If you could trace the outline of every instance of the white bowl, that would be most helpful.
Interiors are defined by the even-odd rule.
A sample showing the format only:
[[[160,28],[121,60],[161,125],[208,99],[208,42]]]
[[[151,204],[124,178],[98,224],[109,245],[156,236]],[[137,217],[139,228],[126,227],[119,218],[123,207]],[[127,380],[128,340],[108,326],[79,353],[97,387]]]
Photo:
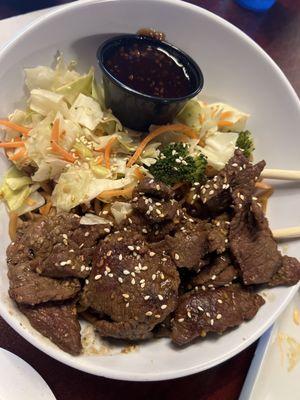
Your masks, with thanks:
[[[0,109],[3,116],[24,103],[23,67],[51,64],[57,50],[63,51],[66,57],[78,59],[81,70],[87,70],[92,64],[97,68],[95,55],[97,47],[104,38],[114,33],[135,32],[142,27],[154,27],[166,33],[168,40],[194,57],[202,69],[205,79],[205,87],[203,94],[209,100],[225,101],[252,114],[249,125],[256,138],[256,159],[265,158],[269,167],[300,169],[299,160],[300,136],[298,132],[300,124],[300,107],[298,98],[284,75],[271,59],[248,37],[229,23],[207,11],[180,1],[164,0],[109,0],[105,1],[89,1],[71,4],[40,19],[31,25],[4,48],[0,55]],[[267,291],[267,300],[254,319],[218,338],[201,340],[184,349],[175,349],[167,339],[156,340],[141,344],[138,350],[127,355],[116,352],[112,355],[84,355],[73,357],[62,351],[31,328],[7,295],[8,283],[6,272],[5,251],[9,241],[7,230],[7,217],[3,206],[1,212],[0,314],[14,329],[35,346],[54,358],[75,368],[94,374],[117,379],[142,381],[171,379],[195,373],[219,364],[243,350],[258,338],[273,322],[284,309],[297,289],[281,287]],[[300,214],[298,210],[300,192],[296,185],[280,184],[272,198],[269,216],[273,227],[286,227],[290,225],[300,225]],[[300,256],[300,243],[296,241],[289,244],[289,255]],[[6,158],[1,154],[0,169],[2,175],[7,166]]]

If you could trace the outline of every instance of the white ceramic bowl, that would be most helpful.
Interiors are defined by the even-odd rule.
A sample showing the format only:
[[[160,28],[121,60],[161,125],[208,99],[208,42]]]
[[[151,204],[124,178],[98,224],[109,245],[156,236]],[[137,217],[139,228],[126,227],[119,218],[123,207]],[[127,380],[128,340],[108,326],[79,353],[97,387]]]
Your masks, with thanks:
[[[299,160],[300,136],[298,132],[300,124],[300,107],[298,98],[284,75],[271,59],[255,43],[239,30],[220,18],[202,9],[180,1],[164,0],[109,0],[105,1],[89,1],[71,4],[40,19],[31,25],[4,48],[0,55],[0,109],[3,116],[24,103],[23,67],[51,64],[57,50],[63,51],[66,57],[78,59],[81,71],[93,65],[97,68],[95,54],[100,42],[111,34],[137,31],[141,27],[154,27],[165,32],[168,40],[194,57],[202,69],[205,79],[205,87],[203,94],[207,99],[225,101],[252,114],[249,125],[256,138],[256,159],[265,158],[270,167],[300,169]],[[6,275],[5,251],[9,241],[7,231],[7,217],[3,207],[1,211],[1,225],[0,314],[14,329],[35,346],[54,358],[73,367],[96,375],[125,380],[160,380],[174,378],[198,372],[216,365],[233,356],[251,344],[267,329],[283,310],[295,293],[296,288],[277,288],[267,291],[267,300],[254,319],[217,339],[206,339],[180,350],[174,348],[167,339],[155,340],[140,345],[138,350],[127,355],[118,353],[111,355],[84,355],[73,357],[63,352],[31,328],[8,297],[8,281]],[[296,185],[281,184],[272,199],[269,215],[272,227],[286,227],[292,225],[300,225],[300,214],[298,210],[300,192]],[[289,254],[300,257],[300,243],[295,241],[289,244]],[[2,175],[8,164],[5,159],[1,154],[0,169]]]

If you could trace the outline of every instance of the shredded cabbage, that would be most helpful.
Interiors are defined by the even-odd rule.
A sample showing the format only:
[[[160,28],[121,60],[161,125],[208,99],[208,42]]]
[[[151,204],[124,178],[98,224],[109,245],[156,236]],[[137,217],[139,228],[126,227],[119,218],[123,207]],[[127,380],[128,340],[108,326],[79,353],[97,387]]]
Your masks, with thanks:
[[[238,133],[232,132],[225,133],[223,132],[216,132],[215,134],[207,138],[204,147],[201,147],[201,151],[207,158],[208,165],[212,166],[217,171],[222,169],[228,161],[233,155],[235,150],[235,145],[238,137]]]
[[[111,225],[112,224],[109,220],[91,213],[86,213],[85,215],[81,217],[80,222],[80,224],[85,225],[90,225],[107,224]]]
[[[125,220],[132,212],[132,206],[130,203],[124,202],[116,201],[112,204],[111,208],[111,212],[114,217],[117,224],[119,224]]]
[[[72,120],[89,129],[94,130],[100,122],[102,118],[103,113],[100,107],[99,103],[92,98],[80,93],[79,95],[73,104],[70,110],[70,116]]]

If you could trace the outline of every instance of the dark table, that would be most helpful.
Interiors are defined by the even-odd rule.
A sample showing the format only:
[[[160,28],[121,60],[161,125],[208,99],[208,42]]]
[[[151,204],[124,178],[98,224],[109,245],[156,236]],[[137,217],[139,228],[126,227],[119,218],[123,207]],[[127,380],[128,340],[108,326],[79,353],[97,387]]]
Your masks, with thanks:
[[[58,400],[94,400],[98,399],[111,400],[122,398],[130,399],[185,400],[187,396],[191,400],[234,400],[238,398],[255,350],[256,343],[232,359],[210,370],[189,377],[163,382],[143,383],[114,381],[103,378],[96,377],[77,371],[54,360],[33,347],[16,333],[0,318],[0,346],[13,352],[28,362],[42,375],[53,391]],[[299,0],[279,0],[272,9],[265,13],[258,14],[242,9],[231,0],[189,0],[188,2],[201,6],[221,16],[235,25],[245,32],[261,46],[278,64],[282,68],[298,94],[300,94],[300,7]],[[0,9],[0,19],[47,7],[71,2],[63,0],[1,0]]]

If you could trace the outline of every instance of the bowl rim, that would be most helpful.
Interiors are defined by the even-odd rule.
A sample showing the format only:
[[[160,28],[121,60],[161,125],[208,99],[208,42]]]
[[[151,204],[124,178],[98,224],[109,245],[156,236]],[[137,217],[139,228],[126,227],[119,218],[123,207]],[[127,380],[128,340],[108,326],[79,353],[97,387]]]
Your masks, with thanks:
[[[300,286],[300,283],[293,287],[287,288],[288,293],[284,301],[273,314],[265,319],[265,323],[260,326],[252,335],[220,357],[211,360],[203,366],[196,365],[186,368],[179,368],[176,372],[152,372],[146,375],[138,372],[116,371],[102,367],[100,363],[96,368],[81,363],[79,358],[73,357],[59,349],[48,345],[48,340],[41,340],[39,336],[34,334],[29,330],[23,326],[18,318],[11,314],[7,305],[4,301],[0,301],[0,313],[3,319],[18,333],[31,344],[53,358],[69,366],[94,375],[115,379],[127,381],[158,381],[172,379],[191,375],[205,370],[220,364],[242,351],[249,346],[263,334],[273,323],[284,310]],[[203,14],[208,18],[224,26],[239,37],[258,52],[263,59],[267,62],[284,84],[300,113],[300,101],[296,93],[287,78],[279,67],[265,51],[246,34],[229,22],[217,15],[201,7],[178,0],[150,0],[154,3],[164,3],[188,9],[196,13]],[[4,59],[7,53],[27,32],[35,30],[46,21],[54,19],[58,15],[62,15],[71,10],[84,7],[88,7],[93,4],[104,3],[132,2],[134,0],[86,0],[83,2],[76,2],[64,5],[41,16],[22,29],[6,44],[0,48],[0,60]]]
[[[144,35],[134,34],[122,34],[124,35],[113,36],[102,43],[97,50],[97,58],[99,67],[109,80],[113,82],[116,86],[131,95],[135,96],[153,103],[166,104],[184,102],[196,96],[203,89],[204,83],[204,78],[201,69],[192,57],[182,50],[174,45],[164,40],[158,40]],[[156,45],[160,45],[166,49],[170,49],[174,52],[177,53],[187,60],[188,69],[193,70],[193,73],[196,77],[198,82],[190,93],[184,96],[178,97],[160,97],[143,93],[127,85],[113,75],[105,66],[105,53],[109,48],[110,46],[114,46],[114,42],[115,42],[128,39],[138,40],[145,40]]]

